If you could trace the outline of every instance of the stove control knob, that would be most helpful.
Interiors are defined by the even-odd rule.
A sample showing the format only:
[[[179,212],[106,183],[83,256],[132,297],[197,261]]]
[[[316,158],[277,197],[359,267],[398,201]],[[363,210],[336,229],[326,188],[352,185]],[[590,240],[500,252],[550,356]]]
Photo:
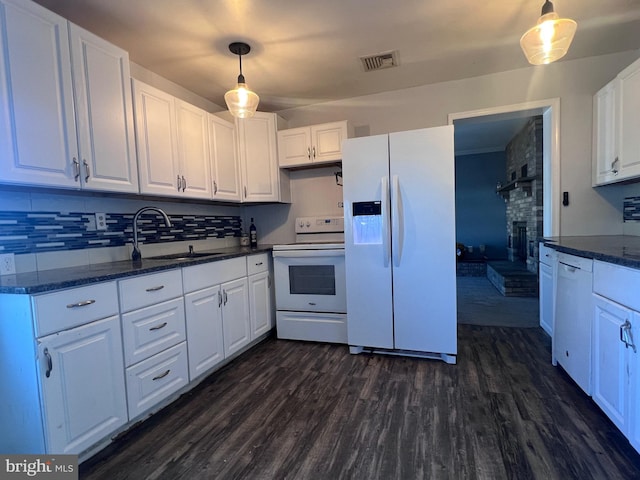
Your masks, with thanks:
[[[299,223],[299,227],[302,228],[304,225],[304,221],[301,220]]]
[[[309,228],[311,224],[311,222],[309,221],[306,222],[306,227],[308,227]]]

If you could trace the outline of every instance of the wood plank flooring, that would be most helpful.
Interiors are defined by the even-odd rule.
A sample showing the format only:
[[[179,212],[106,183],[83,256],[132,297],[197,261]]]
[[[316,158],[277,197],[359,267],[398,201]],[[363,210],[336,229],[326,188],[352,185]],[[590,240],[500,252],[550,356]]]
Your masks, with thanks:
[[[143,424],[129,432],[80,467],[80,479],[449,479],[640,479],[640,457],[592,401],[561,370],[550,365],[550,340],[540,328],[509,328],[460,325],[458,365],[448,365],[438,361],[365,354],[352,355],[342,346],[270,339],[239,358]]]

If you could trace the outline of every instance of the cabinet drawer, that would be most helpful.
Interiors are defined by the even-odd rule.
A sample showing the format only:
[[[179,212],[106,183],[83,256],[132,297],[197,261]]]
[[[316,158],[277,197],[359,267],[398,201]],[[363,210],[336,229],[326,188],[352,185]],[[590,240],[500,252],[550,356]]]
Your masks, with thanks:
[[[132,365],[183,341],[186,339],[184,302],[183,297],[133,311],[122,315],[123,334],[125,361],[126,366]]]
[[[634,269],[600,261],[594,261],[593,291],[598,294],[622,305],[640,312],[640,297],[638,293],[640,290],[640,270]]]
[[[64,330],[96,320],[114,315],[118,313],[117,291],[115,282],[108,282],[80,287],[48,294],[38,295],[32,298],[34,313],[36,333],[38,337],[59,331]]]
[[[237,257],[231,259],[216,261],[183,268],[183,272],[184,292],[188,293],[246,276],[247,274],[247,269],[245,257]]]
[[[178,297],[183,295],[182,286],[182,278],[180,269],[176,269],[163,272],[140,276],[118,281],[121,311],[126,312]]]
[[[152,357],[126,369],[127,396],[130,420],[153,407],[188,383],[188,367],[186,342],[183,342]]]
[[[247,274],[250,275],[261,272],[268,271],[269,267],[269,253],[260,253],[262,254],[251,255],[246,257],[247,267]]]

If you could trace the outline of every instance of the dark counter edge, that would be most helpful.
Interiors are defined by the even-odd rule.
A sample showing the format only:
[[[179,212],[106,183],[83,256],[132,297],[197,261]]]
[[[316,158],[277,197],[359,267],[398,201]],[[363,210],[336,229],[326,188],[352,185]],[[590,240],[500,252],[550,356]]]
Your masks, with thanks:
[[[541,238],[540,241],[546,246],[559,252],[605,262],[636,269],[640,269],[640,237],[629,235],[614,235],[608,236],[605,235],[601,236],[586,236],[552,237]]]
[[[137,263],[130,260],[103,263],[73,267],[22,273],[0,277],[0,294],[36,294],[86,285],[167,270],[213,262],[244,256],[272,251],[272,245],[260,245],[256,248],[242,247],[230,247],[212,250],[206,250],[207,253],[215,253],[215,256],[180,260],[143,259]]]

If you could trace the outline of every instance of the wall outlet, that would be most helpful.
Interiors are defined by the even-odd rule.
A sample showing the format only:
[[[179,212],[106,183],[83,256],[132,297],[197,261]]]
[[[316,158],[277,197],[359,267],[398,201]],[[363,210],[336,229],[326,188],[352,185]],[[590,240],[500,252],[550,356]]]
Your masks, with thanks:
[[[104,213],[95,213],[96,230],[107,230],[106,218],[106,214]]]
[[[0,254],[0,275],[10,275],[16,273],[15,262],[15,258],[13,253],[6,254]]]

